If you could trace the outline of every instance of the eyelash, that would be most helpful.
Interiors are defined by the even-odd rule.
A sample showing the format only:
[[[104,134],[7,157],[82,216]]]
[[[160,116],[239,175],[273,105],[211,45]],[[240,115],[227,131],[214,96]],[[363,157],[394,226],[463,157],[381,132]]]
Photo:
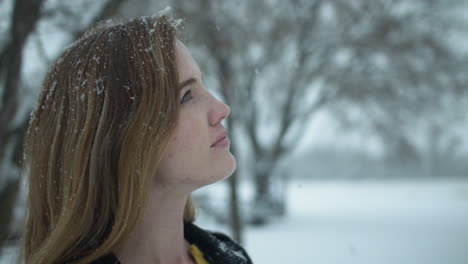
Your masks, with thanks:
[[[190,90],[188,90],[183,96],[181,100],[181,104],[183,104],[192,99],[193,98],[191,94],[193,92]],[[187,100],[186,96],[190,96],[189,97]]]

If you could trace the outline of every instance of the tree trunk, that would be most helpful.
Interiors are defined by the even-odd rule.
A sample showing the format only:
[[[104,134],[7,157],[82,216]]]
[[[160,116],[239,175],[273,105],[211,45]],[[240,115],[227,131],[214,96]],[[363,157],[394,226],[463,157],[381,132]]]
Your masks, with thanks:
[[[255,201],[257,204],[261,204],[270,201],[271,194],[270,193],[270,182],[271,184],[269,172],[263,170],[261,171],[257,171],[256,176],[255,174],[256,187],[255,185],[256,190],[255,197]]]
[[[254,225],[262,225],[267,223],[269,217],[273,215],[274,199],[272,193],[271,194],[272,171],[271,167],[266,164],[257,165],[255,172],[255,195],[254,208],[250,211],[252,212],[250,222]]]
[[[14,207],[18,192],[20,179],[16,178],[14,179],[9,179],[5,185],[5,186],[0,194],[0,208],[3,208],[0,212],[0,253],[6,241],[10,240],[12,239],[9,228],[11,224],[11,220],[13,217]]]
[[[10,33],[10,38],[4,49],[0,55],[0,78],[4,80],[4,90],[1,103],[2,107],[0,113],[0,160],[2,164],[11,162],[17,163],[5,155],[8,144],[12,140],[17,141],[21,139],[24,131],[15,129],[12,124],[18,109],[20,81],[21,77],[21,67],[23,48],[30,33],[34,31],[35,26],[40,17],[40,11],[43,0],[16,0],[14,6]],[[20,180],[18,175],[17,178],[9,179],[4,179],[5,184],[0,193],[0,200],[2,211],[0,215],[0,246],[3,246],[3,242],[8,239],[11,222],[13,215],[14,207],[18,193]],[[0,177],[7,177],[4,175],[0,175]],[[15,155],[11,158],[14,159]]]
[[[239,205],[238,190],[238,181],[237,172],[236,170],[229,179],[230,199],[230,222],[232,234],[234,239],[240,243],[242,243],[243,238],[242,236],[243,230],[243,226],[241,214]],[[232,119],[227,119],[229,129],[233,130],[233,123]],[[231,147],[231,153],[236,157],[236,153],[234,147]],[[234,139],[231,137],[231,141]],[[231,145],[234,146],[234,144]]]

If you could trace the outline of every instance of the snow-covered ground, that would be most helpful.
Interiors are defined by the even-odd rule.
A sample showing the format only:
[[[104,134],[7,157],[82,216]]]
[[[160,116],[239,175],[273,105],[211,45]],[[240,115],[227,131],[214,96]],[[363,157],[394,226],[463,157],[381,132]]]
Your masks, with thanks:
[[[374,264],[468,264],[468,180],[376,181],[365,181],[355,182],[339,181],[327,182],[298,180],[290,184],[288,195],[289,212],[287,217],[276,221],[267,226],[259,228],[247,228],[245,235],[245,246],[255,263],[306,263],[337,264],[341,263]],[[199,225],[214,228],[219,228],[202,216]]]
[[[417,181],[413,180],[387,181],[315,181],[295,180],[289,184],[288,201],[289,208],[287,217],[276,220],[264,227],[248,228],[245,233],[245,246],[255,263],[260,264],[290,263],[351,264],[468,264],[468,180],[427,180]],[[202,227],[227,231],[225,227],[219,226],[202,213],[197,223]],[[216,184],[207,188],[214,192],[224,188],[222,184]],[[13,263],[11,256],[3,256],[1,264]]]

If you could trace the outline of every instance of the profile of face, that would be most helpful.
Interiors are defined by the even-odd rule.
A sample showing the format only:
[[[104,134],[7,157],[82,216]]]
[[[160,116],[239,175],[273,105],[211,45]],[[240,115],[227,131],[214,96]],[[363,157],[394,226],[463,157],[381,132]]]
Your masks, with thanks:
[[[230,150],[230,142],[226,130],[221,123],[230,113],[230,107],[215,98],[204,86],[201,77],[201,71],[186,47],[181,41],[177,40],[175,46],[177,63],[179,67],[180,93],[180,111],[175,130],[168,144],[167,150],[162,159],[155,178],[157,184],[183,184],[192,190],[215,182],[230,176],[236,168],[236,161]]]

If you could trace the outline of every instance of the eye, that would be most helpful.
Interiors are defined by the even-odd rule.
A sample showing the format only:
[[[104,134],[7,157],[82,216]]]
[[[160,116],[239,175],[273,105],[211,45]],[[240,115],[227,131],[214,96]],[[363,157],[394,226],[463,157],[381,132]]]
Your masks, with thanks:
[[[192,91],[190,90],[188,90],[183,96],[181,100],[181,104],[182,104],[192,99],[193,98],[191,94]]]

